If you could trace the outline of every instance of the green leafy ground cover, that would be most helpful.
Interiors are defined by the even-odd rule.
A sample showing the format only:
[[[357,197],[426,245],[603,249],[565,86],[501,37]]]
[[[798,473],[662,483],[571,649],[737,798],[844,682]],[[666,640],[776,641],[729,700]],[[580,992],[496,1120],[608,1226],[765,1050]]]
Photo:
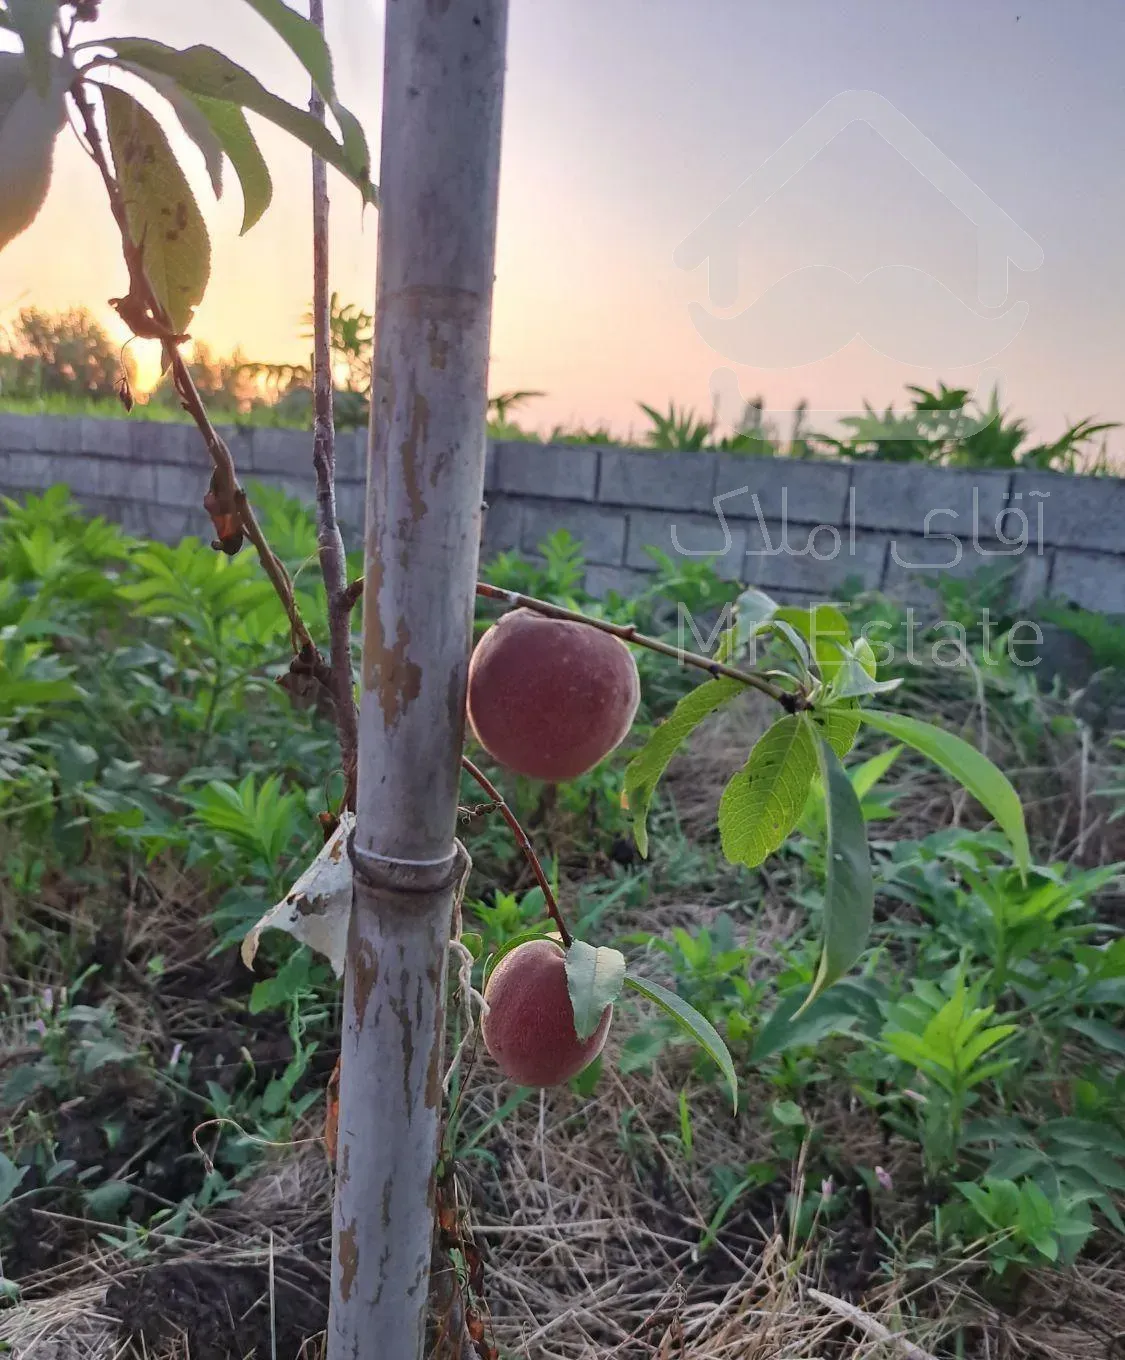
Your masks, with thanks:
[[[602,1061],[547,1097],[505,1087],[482,1053],[465,1066],[451,1095],[448,1153],[488,1254],[485,1292],[502,1355],[640,1357],[682,1331],[684,1356],[856,1355],[866,1333],[840,1302],[940,1355],[1100,1355],[1120,1328],[1125,1196],[1125,942],[1121,938],[1121,737],[1089,728],[1070,696],[1042,694],[1026,669],[985,665],[969,630],[974,669],[921,665],[889,664],[878,676],[904,679],[842,767],[812,770],[792,840],[728,864],[715,814],[768,723],[766,701],[732,695],[675,756],[647,812],[648,860],[636,851],[636,789],[623,807],[626,761],[696,685],[695,675],[642,651],[642,710],[629,750],[579,781],[550,790],[491,770],[544,854],[577,935],[620,948],[641,974],[706,1014],[733,1055],[738,1113],[717,1067],[666,1014],[627,992]],[[16,1350],[47,1333],[108,1357],[131,1330],[150,1355],[271,1354],[292,1354],[322,1326],[329,1192],[319,1134],[338,1021],[338,993],[326,964],[269,935],[252,975],[235,948],[248,926],[285,892],[324,837],[318,817],[342,795],[330,725],[283,688],[288,631],[276,599],[251,558],[130,540],[105,522],[85,518],[58,487],[0,519],[0,1034],[0,1247],[5,1301],[0,1333]],[[662,563],[642,596],[588,600],[580,547],[560,533],[531,561],[504,555],[487,568],[490,582],[666,633],[680,601],[701,617],[738,591],[703,565]],[[852,784],[873,851],[874,923],[871,945],[842,980],[805,1007],[823,958],[826,911],[839,870],[827,849],[836,780]],[[483,958],[542,918],[543,901],[502,824],[473,810],[480,793],[467,784],[461,834],[476,864],[464,920]],[[1021,879],[1010,843],[977,804],[905,744],[911,717],[938,717],[1011,772],[1026,806],[1032,868]],[[295,577],[304,615],[323,636],[313,525],[300,505],[256,489],[272,543]],[[893,602],[865,595],[842,602],[853,630],[877,620],[891,639],[906,625]],[[962,586],[944,612],[973,614]]]

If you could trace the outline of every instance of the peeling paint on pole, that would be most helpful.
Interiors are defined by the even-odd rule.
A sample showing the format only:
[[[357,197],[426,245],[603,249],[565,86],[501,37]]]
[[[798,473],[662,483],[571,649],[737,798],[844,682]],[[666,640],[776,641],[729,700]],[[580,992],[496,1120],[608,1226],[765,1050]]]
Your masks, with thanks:
[[[359,773],[354,841],[355,897],[349,928],[343,1020],[329,1360],[420,1360],[424,1343],[442,1083],[446,958],[458,865],[454,842],[483,487],[487,382],[507,0],[388,0],[385,51],[379,255],[367,500]]]

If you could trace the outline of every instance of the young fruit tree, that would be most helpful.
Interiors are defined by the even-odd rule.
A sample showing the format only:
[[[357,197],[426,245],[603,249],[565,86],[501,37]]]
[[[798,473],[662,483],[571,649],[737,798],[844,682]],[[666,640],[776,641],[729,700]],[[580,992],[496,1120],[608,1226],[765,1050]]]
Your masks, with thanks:
[[[438,1341],[454,1355],[496,1356],[483,1319],[483,1263],[463,1229],[467,1209],[443,1137],[447,1092],[477,1018],[483,1046],[511,1081],[540,1088],[571,1080],[601,1053],[625,988],[659,1007],[712,1057],[737,1104],[739,1080],[724,1041],[704,1015],[633,967],[618,950],[576,937],[529,838],[491,776],[463,751],[466,731],[499,768],[549,783],[573,779],[606,760],[629,738],[641,691],[633,649],[644,648],[703,676],[628,762],[622,785],[639,853],[648,855],[647,810],[674,754],[702,722],[752,689],[777,705],[778,717],[730,776],[716,812],[722,848],[730,862],[757,867],[793,832],[811,796],[822,804],[827,866],[821,954],[805,1007],[860,960],[873,919],[873,885],[863,812],[844,764],[863,724],[916,749],[961,783],[992,815],[1024,873],[1029,850],[1019,799],[1006,777],[960,737],[873,703],[900,683],[878,679],[875,653],[836,606],[782,607],[755,589],[744,591],[711,656],[692,653],[663,638],[477,581],[507,0],[457,5],[391,0],[387,7],[380,193],[371,184],[365,134],[337,97],[319,0],[306,19],[281,0],[244,0],[286,43],[313,83],[309,112],[278,99],[232,59],[205,45],[179,50],[142,37],[76,39],[98,15],[98,0],[7,0],[0,19],[21,49],[0,56],[0,248],[32,222],[49,188],[53,147],[69,116],[98,173],[121,238],[126,288],[112,303],[135,335],[157,341],[181,402],[201,433],[200,502],[215,527],[214,550],[236,554],[249,539],[287,614],[293,653],[284,688],[322,699],[336,719],[345,796],[323,812],[329,843],[283,902],[258,925],[280,925],[325,952],[345,977],[338,1107],[330,1098],[326,1140],[336,1165],[329,1355],[335,1360],[422,1356],[430,1299],[442,1316]],[[274,122],[313,151],[314,436],[318,549],[327,602],[322,626],[311,628],[240,484],[230,450],[211,422],[181,352],[210,272],[207,226],[151,101],[195,144],[218,194],[226,161],[240,180],[247,231],[270,205],[271,179],[246,113]],[[335,505],[325,166],[334,167],[381,209],[364,578],[349,584]],[[483,810],[503,817],[543,891],[547,920],[499,946],[485,964],[483,996],[472,991],[470,948],[460,938],[460,899],[472,864],[455,838],[461,772],[484,789]],[[475,600],[507,608],[470,655]],[[447,992],[470,1031],[446,1059]],[[356,675],[350,620],[362,595],[362,648]]]

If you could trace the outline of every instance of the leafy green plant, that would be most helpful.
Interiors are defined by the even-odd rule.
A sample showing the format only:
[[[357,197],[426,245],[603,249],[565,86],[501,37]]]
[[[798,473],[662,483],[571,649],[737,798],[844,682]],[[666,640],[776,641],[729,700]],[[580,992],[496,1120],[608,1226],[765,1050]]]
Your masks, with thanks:
[[[997,468],[1022,464],[1042,469],[1074,471],[1090,459],[1096,439],[1117,424],[1086,419],[1069,427],[1054,442],[1027,446],[1028,426],[1021,420],[1009,420],[1000,408],[998,393],[994,390],[986,406],[974,407],[969,389],[949,388],[943,382],[935,391],[912,385],[907,390],[912,394],[910,409],[900,415],[890,406],[881,414],[865,402],[864,415],[846,417],[840,422],[850,433],[843,439],[819,436],[829,447],[850,458],[877,458],[892,461],[925,461],[956,466]]]
[[[514,892],[497,891],[488,903],[478,900],[466,904],[472,915],[474,925],[478,927],[482,942],[481,952],[484,957],[494,955],[512,940],[525,938],[534,925],[543,918],[545,899],[541,889],[536,887],[521,895]]]
[[[807,1004],[860,958],[873,920],[873,892],[864,817],[856,790],[841,765],[863,722],[928,757],[959,781],[990,811],[1010,840],[1020,873],[1027,873],[1029,851],[1022,811],[1015,789],[992,763],[959,737],[911,717],[859,705],[862,699],[894,689],[899,681],[878,681],[874,656],[863,638],[853,643],[844,614],[829,606],[782,610],[759,590],[740,596],[738,613],[720,648],[720,656],[737,659],[766,636],[788,653],[785,668],[766,672],[772,683],[754,682],[789,710],[756,742],[745,765],[731,777],[720,800],[718,826],[726,858],[753,868],[780,847],[801,820],[816,774],[827,793],[827,876],[822,917],[824,943],[819,970]],[[707,716],[736,697],[746,681],[718,675],[687,695],[626,769],[625,788],[639,850],[647,848],[647,814],[655,788],[676,750]]]
[[[764,984],[750,982],[749,973],[754,950],[735,941],[730,917],[722,913],[711,925],[692,932],[676,926],[666,938],[639,934],[624,938],[623,945],[643,946],[648,954],[663,958],[675,981],[677,993],[708,1017],[723,1032],[729,1044],[738,1045],[746,1042],[764,990]],[[666,1043],[676,1038],[676,1026],[665,1017],[658,1017],[643,1028],[627,1048],[622,1067],[648,1067],[658,1058]]]
[[[645,436],[645,442],[655,449],[697,451],[705,447],[713,432],[713,422],[701,418],[690,408],[677,408],[673,401],[665,414],[644,403],[640,403],[641,409],[650,420],[650,428]]]
[[[916,982],[911,993],[890,1007],[879,1045],[885,1052],[922,1075],[928,1085],[923,1097],[923,1145],[932,1174],[954,1163],[961,1142],[964,1119],[975,1089],[1006,1070],[1014,1060],[997,1052],[1017,1033],[1018,1025],[996,1021],[994,1006],[978,1006],[979,988],[970,987],[960,975],[954,978],[948,992],[927,981]]]
[[[954,1219],[968,1235],[985,1237],[990,1267],[998,1276],[1019,1268],[1048,1262],[1071,1265],[1094,1231],[1088,1198],[1080,1193],[1061,1193],[1052,1199],[1032,1180],[1013,1181],[988,1176],[982,1183],[959,1182],[957,1186],[970,1211],[952,1214]]]

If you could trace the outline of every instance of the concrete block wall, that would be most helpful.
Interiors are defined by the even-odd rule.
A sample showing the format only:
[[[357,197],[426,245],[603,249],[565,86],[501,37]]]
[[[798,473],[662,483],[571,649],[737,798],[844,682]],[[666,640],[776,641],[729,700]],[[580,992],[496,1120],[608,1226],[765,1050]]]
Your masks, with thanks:
[[[986,565],[1005,564],[1025,602],[1050,594],[1102,612],[1125,613],[1125,480],[1024,471],[968,471],[909,464],[806,461],[716,453],[664,453],[623,448],[502,442],[489,447],[486,475],[485,551],[534,553],[545,535],[563,527],[583,543],[592,593],[634,590],[656,566],[649,548],[692,562],[713,555],[720,572],[786,599],[832,598],[849,579],[923,606],[934,597],[930,584],[944,571],[965,578]],[[91,509],[120,521],[129,531],[171,541],[190,533],[209,539],[210,526],[201,504],[209,475],[197,434],[189,425],[0,415],[0,491],[18,496],[63,481]],[[259,480],[311,501],[310,437],[296,430],[224,429],[243,480]],[[346,536],[358,544],[363,523],[365,432],[345,432],[338,437],[338,504]]]
[[[1003,565],[1013,574],[1018,598],[1025,603],[1051,594],[1103,612],[1125,613],[1125,480],[1023,471],[974,471],[907,464],[807,461],[717,453],[663,453],[607,447],[538,446],[498,444],[490,461],[485,546],[490,553],[512,548],[533,554],[544,533],[563,526],[584,542],[592,592],[634,590],[657,565],[648,548],[689,559],[713,554],[720,572],[787,600],[833,597],[850,580],[922,606],[933,599],[932,583],[943,573],[966,579],[983,567]]]

